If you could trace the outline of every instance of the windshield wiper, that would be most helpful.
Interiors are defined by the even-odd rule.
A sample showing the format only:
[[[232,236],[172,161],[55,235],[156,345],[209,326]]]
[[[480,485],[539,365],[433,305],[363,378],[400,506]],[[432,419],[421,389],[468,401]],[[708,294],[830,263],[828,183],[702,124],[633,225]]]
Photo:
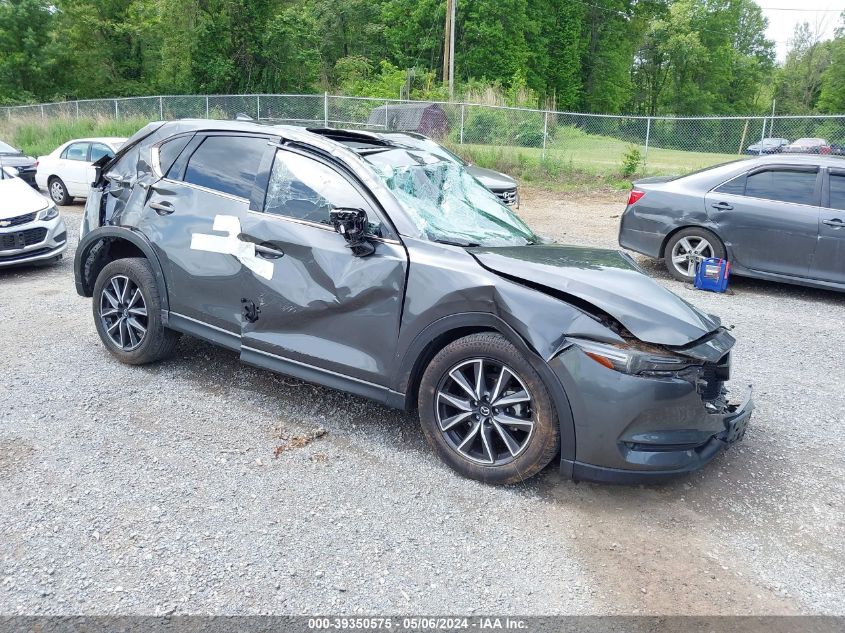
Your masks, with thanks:
[[[464,247],[477,247],[481,244],[463,240],[455,239],[444,239],[441,238],[432,240],[437,243],[455,246]]]

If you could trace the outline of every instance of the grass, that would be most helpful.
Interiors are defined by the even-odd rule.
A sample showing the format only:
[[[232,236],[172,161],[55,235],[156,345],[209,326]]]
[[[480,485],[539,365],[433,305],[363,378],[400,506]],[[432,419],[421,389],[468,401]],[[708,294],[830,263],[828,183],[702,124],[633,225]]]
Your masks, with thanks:
[[[559,128],[543,154],[542,148],[495,145],[447,143],[451,149],[472,163],[509,174],[527,184],[552,190],[581,191],[596,189],[628,189],[632,180],[644,175],[679,174],[739,158],[732,154],[694,152],[650,147],[645,161],[631,178],[622,176],[623,160],[632,144],[612,137],[588,134],[572,127]],[[99,136],[128,137],[149,122],[147,118],[107,119],[59,119],[44,121],[39,119],[0,121],[0,139],[20,148],[28,155],[37,156],[48,154],[64,142],[76,138]]]
[[[648,175],[684,174],[695,170],[740,158],[733,154],[697,152],[650,147],[647,155],[633,177],[622,176],[624,157],[631,147],[630,143],[610,137],[579,133],[575,134],[559,134],[547,146],[545,154],[541,148],[470,144],[449,144],[451,149],[472,163],[509,174],[522,181],[555,190],[580,190],[600,188],[613,189],[627,189],[635,178]]]
[[[94,137],[129,137],[150,121],[144,118],[130,118],[121,120],[105,119],[54,119],[44,122],[39,119],[7,121],[0,122],[0,139],[22,150],[26,154],[35,157],[48,154],[62,144],[75,138]]]

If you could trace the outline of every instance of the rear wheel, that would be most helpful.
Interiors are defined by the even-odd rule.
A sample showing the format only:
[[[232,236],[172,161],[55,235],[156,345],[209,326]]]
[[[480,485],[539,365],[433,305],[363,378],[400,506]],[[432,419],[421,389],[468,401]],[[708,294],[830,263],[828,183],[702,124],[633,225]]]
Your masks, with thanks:
[[[420,417],[423,430],[428,441],[443,460],[462,475],[490,483],[510,484],[528,479],[544,468],[559,451],[560,443],[557,415],[545,385],[541,378],[523,355],[501,335],[494,333],[479,333],[462,338],[448,345],[432,359],[422,378],[419,393]]]
[[[65,185],[59,177],[53,175],[48,182],[48,190],[50,197],[56,205],[67,205],[71,203],[73,199],[68,193]]]
[[[127,258],[113,261],[106,265],[99,274],[95,283],[93,295],[93,314],[98,334],[108,350],[122,362],[129,364],[143,364],[157,361],[169,356],[178,342],[179,334],[164,327],[161,320],[161,301],[153,272],[147,260],[142,258]]]
[[[725,247],[717,236],[709,230],[697,227],[691,227],[680,231],[671,237],[666,246],[664,253],[665,264],[667,269],[677,280],[693,283],[696,270],[701,261],[706,258],[719,258],[724,259],[726,255]]]

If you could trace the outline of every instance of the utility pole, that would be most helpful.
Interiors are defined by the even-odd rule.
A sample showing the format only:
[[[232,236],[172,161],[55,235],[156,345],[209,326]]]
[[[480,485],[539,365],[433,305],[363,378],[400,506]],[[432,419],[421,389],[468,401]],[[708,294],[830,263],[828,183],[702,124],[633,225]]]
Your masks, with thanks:
[[[455,34],[456,10],[457,0],[446,0],[446,19],[444,33],[443,82],[448,83],[450,100],[454,99],[454,56]]]

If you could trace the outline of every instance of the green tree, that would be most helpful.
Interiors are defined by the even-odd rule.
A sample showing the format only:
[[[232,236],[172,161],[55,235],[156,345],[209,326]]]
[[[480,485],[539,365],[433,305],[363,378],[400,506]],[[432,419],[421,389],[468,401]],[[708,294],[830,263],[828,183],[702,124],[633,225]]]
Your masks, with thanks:
[[[582,28],[585,10],[585,5],[564,0],[533,0],[528,7],[528,16],[536,26],[526,33],[528,48],[531,53],[528,63],[526,81],[527,85],[534,89],[547,104],[560,109],[573,110],[578,107],[582,94],[581,87],[581,60],[584,53],[585,41]]]
[[[71,96],[93,97],[149,94],[155,87],[155,70],[158,58],[158,44],[154,40],[157,14],[155,0],[56,0],[54,27],[66,52],[68,76],[74,77]]]
[[[66,81],[63,47],[58,44],[54,28],[54,13],[50,2],[38,0],[0,0],[0,103],[13,103],[47,99],[61,95]]]
[[[669,5],[659,18],[652,21],[634,58],[632,77],[636,87],[632,104],[634,110],[651,114],[665,113],[688,114],[745,113],[757,109],[761,90],[771,73],[774,61],[773,43],[765,38],[767,23],[758,5],[750,0],[677,0]]]
[[[835,38],[830,45],[830,63],[822,74],[822,84],[821,91],[818,101],[818,108],[824,112],[833,113],[845,113],[845,10],[840,16],[840,24],[835,33]]]
[[[457,43],[455,56],[456,76],[462,79],[477,78],[508,82],[521,71],[525,71],[532,55],[525,35],[537,27],[528,17],[528,0],[464,0],[458,4],[456,36]]]
[[[775,77],[774,95],[781,110],[794,113],[809,113],[813,111],[821,94],[823,77],[831,61],[831,43],[821,40],[819,33],[810,27],[807,22],[796,26],[783,67],[779,69]]]

